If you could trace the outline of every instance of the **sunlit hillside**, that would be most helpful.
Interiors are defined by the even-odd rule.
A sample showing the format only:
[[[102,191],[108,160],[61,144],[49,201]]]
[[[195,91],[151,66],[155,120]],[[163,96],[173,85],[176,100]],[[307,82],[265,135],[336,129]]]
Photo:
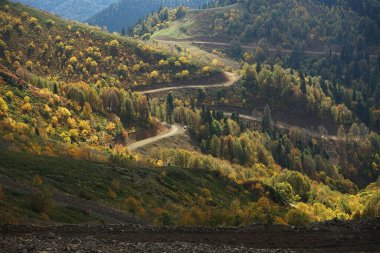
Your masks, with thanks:
[[[72,9],[77,3],[90,13],[95,4],[111,4],[111,1],[95,1],[87,6],[84,2],[62,1],[68,19],[18,3],[0,0],[0,252],[305,252],[376,252],[378,245],[380,202],[380,74],[378,1],[255,0],[137,1],[133,9],[129,0],[117,2],[95,16],[97,27],[73,20],[77,14]],[[49,1],[37,1],[51,12]],[[128,30],[131,20],[139,21]]]

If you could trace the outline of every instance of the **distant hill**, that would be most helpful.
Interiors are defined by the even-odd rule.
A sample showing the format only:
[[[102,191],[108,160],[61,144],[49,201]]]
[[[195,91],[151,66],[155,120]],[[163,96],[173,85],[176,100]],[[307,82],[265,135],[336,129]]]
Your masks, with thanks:
[[[197,8],[202,6],[208,3],[208,0],[120,0],[107,8],[88,19],[88,22],[93,25],[103,26],[107,27],[109,31],[113,31],[120,32],[123,28],[127,29],[135,24],[150,13],[158,10],[162,7],[176,7],[182,5],[193,8]]]
[[[291,47],[298,43],[302,46],[313,47],[328,45],[353,43],[354,45],[371,46],[376,45],[380,42],[378,21],[376,16],[369,10],[346,4],[341,4],[331,7],[323,2],[328,1],[304,1],[252,0],[228,6],[197,11],[189,11],[184,18],[176,22],[169,27],[163,25],[165,31],[160,32],[160,35],[170,35],[174,27],[182,37],[204,37],[225,41],[231,41],[238,40],[245,43],[259,42],[261,40],[263,44],[271,44],[277,46]],[[147,28],[152,21],[147,17]],[[373,9],[377,10],[375,5],[366,5]]]
[[[221,50],[231,57],[243,60],[250,63],[257,62],[273,65],[277,64],[299,70],[310,75],[319,76],[324,80],[331,80],[333,88],[329,89],[322,85],[324,92],[338,104],[342,103],[355,113],[365,124],[376,130],[380,130],[380,78],[379,69],[380,59],[378,55],[380,42],[379,23],[378,13],[379,13],[380,0],[368,1],[276,0],[252,0],[238,2],[232,5],[224,6],[234,1],[225,1],[211,2],[208,6],[218,6],[214,8],[187,11],[184,16],[179,19],[169,15],[169,20],[160,12],[154,13],[138,24],[132,29],[133,35],[145,39],[151,38],[168,40],[183,39],[194,42],[210,50]],[[269,94],[273,99],[273,94],[283,94],[274,92]],[[245,101],[252,101],[252,97],[248,97]],[[169,14],[176,10],[168,10]],[[284,103],[279,105],[284,108]]]
[[[96,13],[104,9],[115,2],[117,0],[13,0],[14,2],[18,2],[34,7],[56,14],[64,18],[77,20],[80,21],[84,21]]]

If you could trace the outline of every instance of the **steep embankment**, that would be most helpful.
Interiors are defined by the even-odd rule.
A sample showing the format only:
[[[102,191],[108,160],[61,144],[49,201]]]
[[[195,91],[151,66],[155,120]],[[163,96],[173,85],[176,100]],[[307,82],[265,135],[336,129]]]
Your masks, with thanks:
[[[50,222],[62,222],[62,218],[53,216],[53,209],[46,204],[49,202],[41,202],[44,211],[40,213],[31,210],[31,200],[39,196],[50,196],[42,194],[47,190],[52,193],[53,205],[61,205],[73,207],[83,210],[86,214],[109,223],[122,223],[126,222],[139,223],[169,224],[178,223],[188,206],[195,205],[204,198],[208,199],[208,193],[212,198],[203,203],[209,208],[225,208],[235,199],[239,199],[243,203],[256,200],[261,194],[247,192],[243,187],[222,176],[217,172],[202,170],[185,169],[174,167],[159,168],[152,165],[146,165],[135,162],[126,163],[121,166],[62,157],[50,157],[7,151],[0,149],[0,161],[1,187],[0,214],[0,223],[28,223],[32,221],[40,222],[50,216]],[[22,201],[14,202],[21,196],[25,196]],[[74,223],[82,222],[74,219]],[[185,225],[185,220],[181,221]]]

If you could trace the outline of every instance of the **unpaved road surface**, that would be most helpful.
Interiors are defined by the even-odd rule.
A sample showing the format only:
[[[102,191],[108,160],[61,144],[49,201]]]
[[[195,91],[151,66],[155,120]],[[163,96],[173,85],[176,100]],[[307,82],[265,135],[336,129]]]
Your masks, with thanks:
[[[304,131],[308,136],[315,137],[319,137],[322,135],[318,132],[309,130],[295,125],[291,125],[284,122],[277,122],[273,124],[278,128],[281,129],[290,130],[293,126],[293,128],[297,128],[300,130]],[[243,114],[239,114],[239,117],[246,120],[256,122],[262,122],[262,116],[248,115]],[[337,136],[331,135],[326,135],[322,137],[329,140],[336,140],[338,139]],[[224,115],[229,116],[231,116],[232,113],[227,111],[223,111]]]
[[[145,94],[155,93],[172,90],[179,89],[207,88],[228,87],[233,85],[237,81],[241,78],[238,74],[233,73],[229,72],[224,72],[227,79],[226,81],[214,84],[209,84],[205,83],[201,84],[183,85],[177,86],[171,86],[151,89],[149,86],[145,86],[146,89],[139,90],[138,92]],[[130,151],[134,151],[150,144],[166,138],[185,133],[185,131],[182,126],[176,125],[171,125],[170,128],[171,128],[169,132],[136,142],[127,146]]]
[[[231,86],[237,81],[240,79],[240,76],[237,74],[229,72],[224,72],[227,78],[227,80],[223,82],[214,84],[203,84],[205,83],[199,84],[183,85],[175,86],[171,86],[151,89],[148,85],[139,87],[139,88],[143,89],[138,91],[139,92],[145,94],[157,93],[160,92],[173,90],[180,89],[189,89],[206,88],[204,89],[210,88],[227,87]]]
[[[380,252],[380,219],[370,219],[351,222],[335,220],[312,224],[306,227],[297,228],[288,226],[272,225],[254,225],[243,227],[210,228],[204,227],[157,227],[137,225],[116,225],[100,226],[72,225],[40,227],[22,225],[18,226],[6,225],[0,226],[0,252],[7,252],[135,252]]]
[[[223,47],[231,47],[232,45],[231,43],[227,42],[211,41],[205,40],[201,40],[196,38],[192,39],[180,39],[178,40],[170,38],[160,37],[156,37],[154,40],[158,42],[163,42],[182,45],[180,44],[186,44],[191,43],[197,45],[202,45],[210,47],[220,46]],[[326,56],[331,52],[327,51],[309,50],[305,50],[301,53],[304,53],[305,55],[316,56]],[[282,48],[269,47],[265,49],[271,52],[275,52],[279,51],[286,54],[290,54],[294,52],[294,50]],[[255,50],[261,47],[255,45],[245,44],[240,45],[243,49],[250,50]],[[373,53],[369,55],[371,58],[375,59],[379,56],[378,55],[374,53]],[[339,51],[334,51],[334,49],[331,53],[340,56],[341,52]]]
[[[140,148],[150,144],[166,138],[181,134],[185,132],[184,128],[178,125],[171,125],[170,127],[170,131],[166,133],[162,134],[149,138],[133,143],[128,146],[128,148],[130,151],[134,151]]]

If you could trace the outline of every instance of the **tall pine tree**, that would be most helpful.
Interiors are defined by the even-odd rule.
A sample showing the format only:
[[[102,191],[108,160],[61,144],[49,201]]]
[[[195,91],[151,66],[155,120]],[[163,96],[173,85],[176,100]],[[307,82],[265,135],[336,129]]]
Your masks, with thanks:
[[[174,103],[174,99],[172,93],[173,92],[169,92],[168,96],[167,94],[166,104],[167,108],[166,107],[167,111],[167,121],[168,123],[172,123],[173,121]]]
[[[269,105],[265,106],[263,116],[262,123],[262,127],[263,131],[267,132],[268,134],[272,134],[273,132],[273,124],[271,116],[271,111]]]

